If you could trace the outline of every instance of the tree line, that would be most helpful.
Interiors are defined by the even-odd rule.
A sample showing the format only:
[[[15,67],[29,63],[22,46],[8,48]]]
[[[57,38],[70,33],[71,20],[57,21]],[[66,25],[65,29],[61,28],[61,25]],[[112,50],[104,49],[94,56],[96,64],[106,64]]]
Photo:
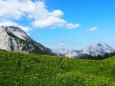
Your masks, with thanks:
[[[115,56],[115,52],[111,52],[113,53],[106,53],[103,55],[99,55],[95,56],[87,55],[82,56],[81,59],[85,59],[96,60],[102,60],[106,58],[108,58],[114,56]]]

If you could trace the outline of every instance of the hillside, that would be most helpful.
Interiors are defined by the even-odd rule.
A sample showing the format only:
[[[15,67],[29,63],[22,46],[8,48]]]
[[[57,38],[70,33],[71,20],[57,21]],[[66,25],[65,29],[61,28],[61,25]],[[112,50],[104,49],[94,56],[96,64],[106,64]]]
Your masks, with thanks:
[[[29,54],[18,53],[14,52],[0,51],[0,86],[74,86],[72,85],[77,86],[115,86],[115,56],[102,60],[91,60],[72,58],[68,58],[52,56],[45,55]]]

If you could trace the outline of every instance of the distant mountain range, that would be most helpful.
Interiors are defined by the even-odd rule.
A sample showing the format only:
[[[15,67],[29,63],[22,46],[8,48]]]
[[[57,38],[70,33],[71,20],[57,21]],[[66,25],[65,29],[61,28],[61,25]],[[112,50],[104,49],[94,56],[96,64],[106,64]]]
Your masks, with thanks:
[[[31,38],[25,33],[27,32],[24,32],[21,28],[13,26],[1,26],[0,29],[0,49],[10,51],[22,52],[27,53],[31,53],[44,54],[53,55],[52,50],[48,48],[47,48],[39,43],[38,43]]]
[[[29,53],[43,54],[50,55],[64,56],[69,57],[75,57],[79,58],[85,55],[97,56],[98,55],[104,55],[105,53],[109,53],[114,52],[114,49],[109,45],[105,43],[99,43],[95,45],[89,46],[81,50],[76,50],[72,49],[70,50],[62,49],[52,50],[35,41],[24,32],[21,28],[13,26],[1,26],[0,29],[0,49],[10,51],[20,52]]]
[[[71,49],[72,50],[60,49],[54,50],[55,53],[59,56],[73,57],[78,57],[78,58],[83,56],[86,55],[96,56],[99,55],[104,55],[106,53],[110,53],[114,52],[114,49],[109,45],[105,43],[100,43],[90,46],[87,47],[81,50],[77,50]]]

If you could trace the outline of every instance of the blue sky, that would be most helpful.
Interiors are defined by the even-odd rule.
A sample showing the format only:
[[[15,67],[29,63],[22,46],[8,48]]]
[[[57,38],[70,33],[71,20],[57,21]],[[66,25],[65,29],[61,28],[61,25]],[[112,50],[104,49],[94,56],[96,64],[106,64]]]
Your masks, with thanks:
[[[99,42],[102,42],[110,44],[114,49],[115,47],[115,20],[115,0],[32,0],[26,0],[18,1],[6,0],[8,1],[1,0],[0,3],[0,11],[3,13],[0,13],[0,25],[15,25],[20,27],[28,33],[33,39],[42,44],[52,49],[62,48],[71,49],[80,49],[84,48],[89,45],[96,44]],[[9,3],[9,7],[7,9],[6,7]],[[16,4],[12,6],[11,5],[12,3]]]

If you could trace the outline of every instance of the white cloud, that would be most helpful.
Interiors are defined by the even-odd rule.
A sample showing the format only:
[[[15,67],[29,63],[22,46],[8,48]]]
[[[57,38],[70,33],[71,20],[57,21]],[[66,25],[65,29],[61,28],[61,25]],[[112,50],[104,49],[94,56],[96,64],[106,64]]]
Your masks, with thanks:
[[[50,28],[48,27],[52,28],[61,27],[66,27],[70,29],[76,28],[80,26],[79,24],[68,23],[67,20],[66,20],[62,18],[61,18],[64,14],[61,10],[57,9],[59,10],[48,11],[44,2],[40,0],[37,1],[37,0],[33,2],[32,0],[0,0],[0,20],[1,18],[7,20],[14,22],[12,21],[15,20],[20,20],[24,16],[31,20],[30,23],[30,25],[31,23],[33,27],[34,26],[38,28]],[[11,23],[12,22],[8,23],[11,24]]]
[[[97,30],[97,27],[92,27],[94,28],[89,28],[88,31],[93,31]]]
[[[35,9],[35,4],[30,0],[26,1],[28,0],[0,0],[0,18],[11,19],[17,19],[17,20],[21,18],[22,16],[26,16],[26,13],[28,13]]]
[[[20,25],[16,25],[26,32],[29,32],[31,29],[29,27]]]
[[[61,42],[57,45],[62,46],[66,45],[62,42]]]
[[[15,26],[19,27],[25,31],[26,32],[30,31],[31,29],[29,27],[23,26],[11,21],[6,20],[2,20],[1,22],[0,20],[0,26]]]
[[[65,48],[66,44],[63,42],[52,42],[44,44],[45,46],[51,48],[52,49],[56,49]]]
[[[17,24],[11,21],[3,20],[1,21],[0,22],[0,26],[12,26],[12,25],[16,26]]]
[[[44,2],[39,2],[36,4],[36,8],[40,9],[36,11],[38,12],[32,12],[32,15],[29,16],[32,17],[36,20],[33,22],[32,21],[32,25],[39,28],[50,28],[61,27],[65,27],[70,25],[65,19],[61,18],[64,14],[61,10],[55,10],[50,12],[47,10],[45,5]],[[71,27],[68,27],[72,29],[73,28],[77,28],[78,24],[75,24],[71,23]],[[34,17],[33,15],[34,13]]]
[[[72,49],[73,46],[71,42],[59,41],[55,42],[53,42],[45,43],[44,45],[49,48],[54,50],[57,49]]]
[[[60,17],[64,15],[64,13],[60,10],[56,10],[52,11],[51,15],[56,17]]]
[[[69,23],[65,26],[69,29],[72,29],[80,27],[80,24],[77,24]]]
[[[59,27],[64,26],[66,23],[67,22],[63,19],[58,18],[56,17],[50,16],[47,18],[43,19],[39,19],[33,22],[33,24],[35,27],[44,28],[54,28],[58,26]]]

